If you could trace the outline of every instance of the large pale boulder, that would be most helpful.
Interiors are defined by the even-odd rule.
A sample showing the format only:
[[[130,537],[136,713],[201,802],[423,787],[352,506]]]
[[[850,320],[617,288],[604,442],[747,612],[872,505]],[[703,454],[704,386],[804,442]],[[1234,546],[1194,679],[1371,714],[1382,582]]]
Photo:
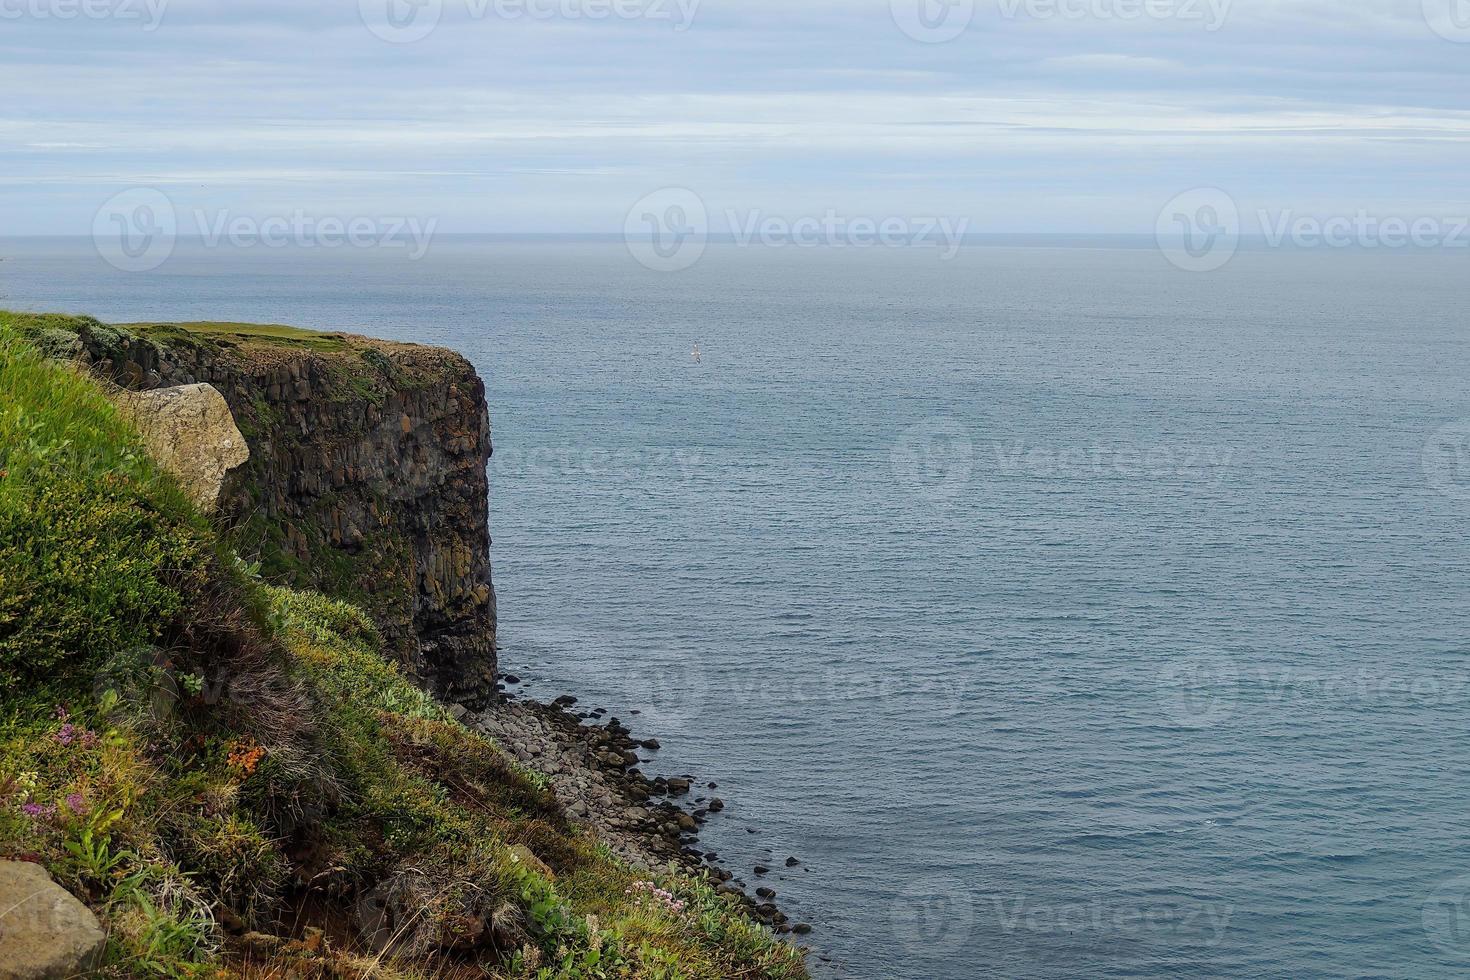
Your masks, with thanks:
[[[0,861],[0,980],[62,980],[83,975],[96,968],[107,938],[94,915],[78,900],[54,882],[43,868],[33,863]]]
[[[116,400],[122,412],[142,433],[150,453],[157,462],[177,478],[196,505],[207,512],[216,509],[226,473],[249,460],[249,449],[223,396],[210,384],[193,384],[138,392],[123,392]]]

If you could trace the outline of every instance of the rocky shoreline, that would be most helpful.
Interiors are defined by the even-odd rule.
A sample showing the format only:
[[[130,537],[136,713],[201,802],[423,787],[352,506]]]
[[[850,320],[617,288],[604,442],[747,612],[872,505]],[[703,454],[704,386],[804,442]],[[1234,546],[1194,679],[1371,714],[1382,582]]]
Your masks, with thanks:
[[[718,892],[743,905],[750,914],[780,935],[804,936],[812,932],[811,925],[791,921],[777,906],[775,890],[761,884],[748,894],[749,885],[719,862],[719,855],[697,846],[702,826],[726,807],[716,794],[718,783],[697,781],[693,775],[647,777],[641,770],[646,754],[660,749],[655,739],[638,739],[617,717],[605,718],[605,710],[577,710],[577,698],[567,695],[545,703],[505,693],[500,701],[474,713],[466,709],[461,721],[494,739],[523,764],[546,777],[570,818],[593,829],[614,855],[636,868],[655,871],[672,863],[710,876]],[[502,687],[515,687],[519,679],[504,675]],[[796,867],[801,861],[790,856],[785,866]],[[770,870],[756,867],[757,876]],[[675,800],[694,804],[689,809]]]

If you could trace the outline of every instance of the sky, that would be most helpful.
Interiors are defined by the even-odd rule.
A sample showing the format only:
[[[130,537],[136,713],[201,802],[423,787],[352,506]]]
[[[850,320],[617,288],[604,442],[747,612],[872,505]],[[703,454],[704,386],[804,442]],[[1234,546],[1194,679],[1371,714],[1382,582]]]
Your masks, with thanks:
[[[620,233],[639,201],[673,187],[696,195],[716,232],[756,217],[961,218],[971,233],[1151,233],[1166,201],[1197,188],[1223,189],[1245,214],[1456,216],[1470,212],[1470,0],[389,0],[0,0],[0,77],[8,94],[0,111],[0,235],[88,235],[107,200],[140,187],[166,194],[184,234],[228,219],[299,215],[417,219],[445,232]]]

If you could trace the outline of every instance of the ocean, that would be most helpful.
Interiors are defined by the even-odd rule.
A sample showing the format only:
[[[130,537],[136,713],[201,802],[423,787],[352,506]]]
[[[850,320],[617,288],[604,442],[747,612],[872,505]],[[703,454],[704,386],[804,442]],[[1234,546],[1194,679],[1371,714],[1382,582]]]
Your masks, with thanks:
[[[792,920],[810,922],[817,976],[863,978],[1462,977],[1470,966],[1470,276],[1457,253],[1246,249],[1220,272],[1186,273],[1146,248],[970,246],[946,262],[933,250],[710,247],[700,264],[676,274],[648,271],[618,243],[441,239],[417,262],[398,251],[180,247],[157,271],[126,274],[105,264],[85,241],[0,240],[0,307],[92,313],[101,318],[278,322],[456,347],[487,379],[495,436],[490,498],[504,668],[538,696],[572,693],[663,743],[652,771],[696,774],[728,803],[703,840],[754,887],[758,862]]]

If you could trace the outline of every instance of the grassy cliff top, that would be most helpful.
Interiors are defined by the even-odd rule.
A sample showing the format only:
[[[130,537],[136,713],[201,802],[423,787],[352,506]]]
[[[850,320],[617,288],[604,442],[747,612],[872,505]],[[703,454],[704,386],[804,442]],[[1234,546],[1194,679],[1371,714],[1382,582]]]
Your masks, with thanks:
[[[97,913],[110,933],[104,977],[197,977],[800,978],[803,960],[715,893],[708,882],[677,871],[641,875],[614,860],[593,837],[569,824],[544,782],[405,680],[384,654],[382,639],[362,612],[330,597],[265,585],[147,456],[140,440],[88,375],[42,355],[33,338],[63,325],[0,315],[0,857],[38,861]]]
[[[247,344],[270,344],[298,347],[321,351],[340,351],[348,348],[348,335],[337,333],[327,333],[278,324],[254,324],[234,322],[195,321],[197,322],[162,323],[149,322],[113,324],[118,328],[151,339],[162,341],[192,336],[218,339]]]

